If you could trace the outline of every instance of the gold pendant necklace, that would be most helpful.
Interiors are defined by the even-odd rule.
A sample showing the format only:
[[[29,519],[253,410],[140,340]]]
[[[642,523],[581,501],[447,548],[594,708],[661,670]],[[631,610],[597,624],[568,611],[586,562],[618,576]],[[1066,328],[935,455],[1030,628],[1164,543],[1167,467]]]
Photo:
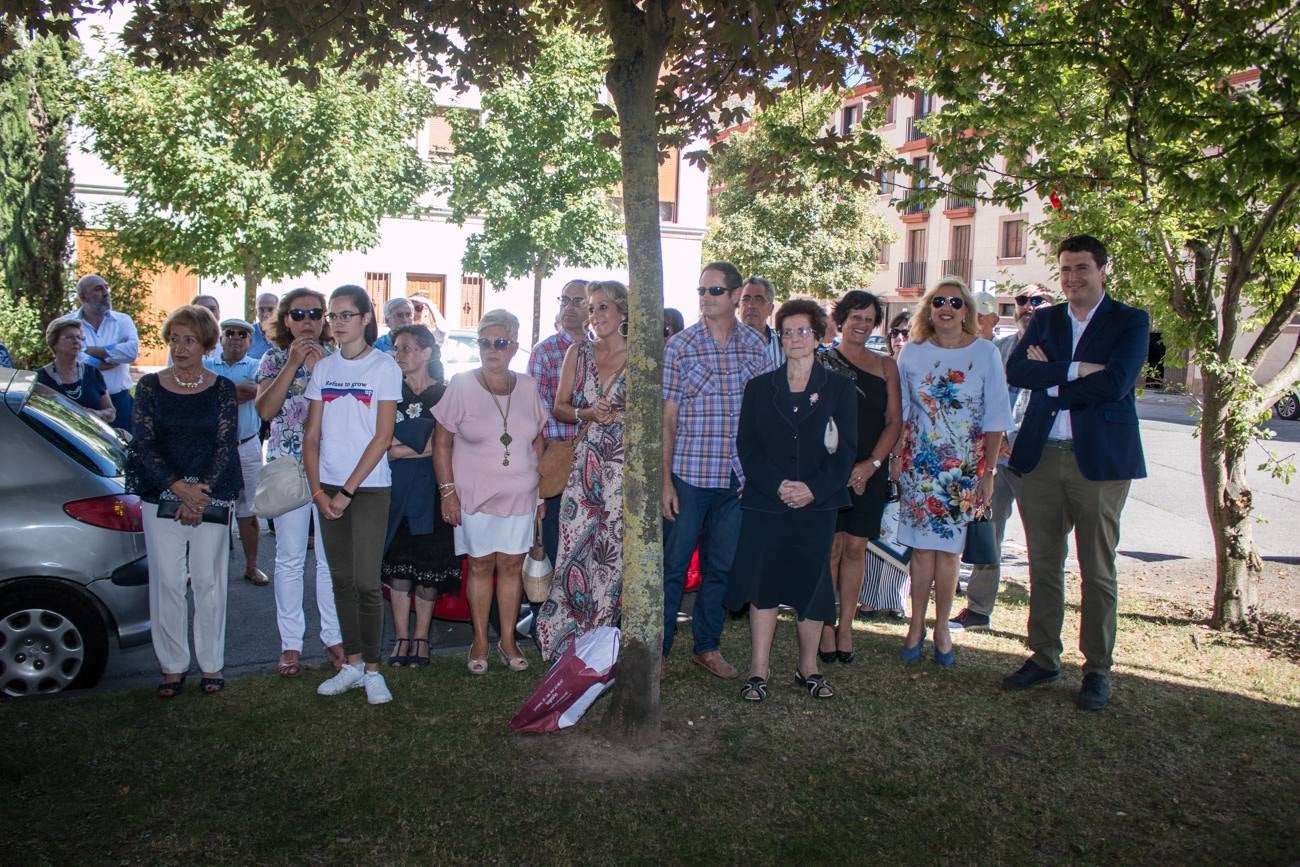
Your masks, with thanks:
[[[510,452],[509,447],[512,442],[512,438],[508,431],[508,417],[512,399],[515,379],[514,374],[507,370],[507,399],[504,411],[497,399],[497,395],[490,388],[483,372],[479,371],[480,382],[492,398],[493,403],[502,419],[503,427],[503,432],[499,439],[504,448],[502,466],[509,466]]]

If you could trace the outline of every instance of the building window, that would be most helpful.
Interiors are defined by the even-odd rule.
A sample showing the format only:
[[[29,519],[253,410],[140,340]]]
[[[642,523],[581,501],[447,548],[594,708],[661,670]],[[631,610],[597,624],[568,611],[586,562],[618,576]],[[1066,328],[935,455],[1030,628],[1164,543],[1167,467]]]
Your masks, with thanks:
[[[670,148],[664,161],[659,164],[658,171],[658,187],[659,215],[660,221],[672,223],[677,222],[677,208],[679,196],[679,169],[680,165],[679,152],[677,148]]]
[[[892,96],[886,100],[885,107],[885,125],[893,125],[896,121],[896,101]]]
[[[841,114],[841,134],[847,136],[851,133],[852,127],[861,120],[863,107],[862,102],[843,107]]]
[[[896,170],[892,168],[881,167],[877,172],[876,176],[878,184],[878,191],[880,195],[892,195],[897,186],[896,181]]]
[[[1022,219],[1007,219],[1002,221],[999,245],[999,259],[1020,259],[1025,257],[1026,239],[1026,221]]]
[[[925,91],[920,91],[914,95],[913,102],[913,117],[919,119],[925,118],[931,113],[933,106],[931,94]]]
[[[929,177],[929,156],[922,156],[912,159],[912,190],[918,192],[927,189]],[[911,201],[904,208],[904,213],[913,214],[928,211],[928,206],[919,201]]]
[[[885,241],[881,241],[878,245],[878,264],[881,266],[888,266],[890,261],[890,252],[891,244]]]
[[[391,276],[388,272],[365,272],[365,288],[375,308],[381,310],[390,298]]]

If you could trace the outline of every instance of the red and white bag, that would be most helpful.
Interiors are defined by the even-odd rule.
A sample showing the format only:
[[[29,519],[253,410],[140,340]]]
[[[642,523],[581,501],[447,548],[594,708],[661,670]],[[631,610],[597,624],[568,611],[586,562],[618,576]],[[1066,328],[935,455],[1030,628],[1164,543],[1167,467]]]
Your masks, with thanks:
[[[510,722],[511,730],[522,732],[551,732],[572,726],[578,722],[600,694],[613,684],[620,643],[620,629],[603,625],[586,633],[572,642],[556,661]]]

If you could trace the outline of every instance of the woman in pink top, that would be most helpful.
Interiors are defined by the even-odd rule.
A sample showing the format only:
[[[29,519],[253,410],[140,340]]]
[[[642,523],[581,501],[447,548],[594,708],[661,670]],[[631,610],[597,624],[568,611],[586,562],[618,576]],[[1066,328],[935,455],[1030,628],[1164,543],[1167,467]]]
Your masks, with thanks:
[[[545,510],[538,494],[538,461],[544,446],[542,432],[546,417],[534,379],[508,370],[518,347],[519,321],[507,311],[498,309],[485,314],[478,327],[481,368],[453,376],[441,401],[432,409],[438,425],[435,435],[434,466],[439,484],[442,518],[453,527],[457,554],[469,555],[469,576],[466,590],[474,633],[467,664],[472,674],[485,674],[488,664],[487,626],[493,593],[493,572],[497,575],[496,599],[498,608],[499,657],[514,672],[529,667],[516,644],[514,624],[521,602],[523,558],[533,542],[534,520]]]

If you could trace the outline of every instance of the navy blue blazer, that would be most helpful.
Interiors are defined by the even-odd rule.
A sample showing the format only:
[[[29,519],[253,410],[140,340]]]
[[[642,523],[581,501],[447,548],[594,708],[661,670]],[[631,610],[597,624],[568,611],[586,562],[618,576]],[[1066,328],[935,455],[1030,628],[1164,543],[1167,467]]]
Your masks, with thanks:
[[[793,414],[786,365],[749,380],[744,391],[737,437],[737,452],[746,478],[741,499],[742,508],[774,513],[792,511],[781,501],[778,490],[784,480],[801,481],[807,484],[815,499],[804,510],[838,510],[851,504],[846,483],[857,457],[857,392],[851,380],[814,362],[806,390],[819,396],[806,414]],[[838,445],[835,453],[828,453],[825,443],[826,424],[833,419],[838,430]]]
[[[1083,477],[1097,481],[1145,478],[1146,473],[1134,392],[1149,352],[1149,315],[1144,311],[1121,303],[1105,295],[1072,353],[1073,332],[1067,303],[1037,311],[1005,367],[1009,385],[1032,390],[1027,410],[1015,440],[1009,464],[1014,471],[1027,472],[1036,467],[1058,412],[1069,411],[1076,460]],[[1067,382],[1069,365],[1075,361],[1105,364],[1105,369]],[[1049,358],[1047,362],[1035,362],[1026,356],[1030,345],[1038,345]],[[1060,388],[1055,399],[1045,392],[1051,385]]]

